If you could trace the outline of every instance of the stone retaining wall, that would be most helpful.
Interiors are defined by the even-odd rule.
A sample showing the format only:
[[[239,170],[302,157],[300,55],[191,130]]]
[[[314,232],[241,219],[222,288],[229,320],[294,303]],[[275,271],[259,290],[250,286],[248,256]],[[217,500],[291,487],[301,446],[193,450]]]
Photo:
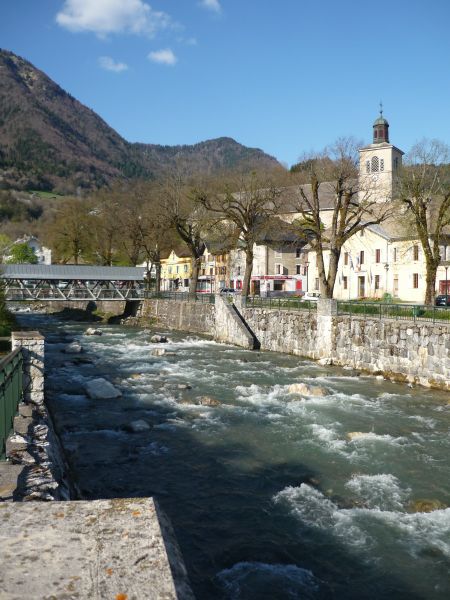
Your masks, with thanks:
[[[174,329],[213,336],[215,328],[215,309],[214,305],[205,303],[170,300],[144,300],[142,303],[140,317],[145,325],[150,320],[155,320],[158,324],[170,329]]]
[[[431,323],[354,318],[342,316],[333,319],[333,345],[331,357],[335,364],[348,365],[371,372],[379,372],[390,378],[450,390],[450,327]]]
[[[282,310],[245,308],[237,298],[239,311],[259,343],[261,350],[277,351],[330,362],[342,366],[349,366],[397,380],[450,390],[450,325],[337,315],[337,305],[335,300],[320,300],[316,310]],[[248,336],[237,330],[236,319],[226,316],[222,298],[216,298],[217,310],[213,305],[165,300],[146,300],[143,307],[144,325],[150,316],[166,327],[210,335],[219,341],[250,348]]]

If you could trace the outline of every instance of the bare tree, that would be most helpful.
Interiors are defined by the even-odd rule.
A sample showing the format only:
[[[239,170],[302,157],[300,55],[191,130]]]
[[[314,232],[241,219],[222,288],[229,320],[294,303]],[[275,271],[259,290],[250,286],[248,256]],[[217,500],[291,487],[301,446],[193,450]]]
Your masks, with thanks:
[[[450,224],[450,175],[448,165],[450,154],[450,148],[438,140],[423,140],[412,148],[399,175],[397,187],[397,194],[400,201],[407,206],[409,214],[413,222],[424,253],[426,268],[426,288],[424,300],[426,304],[432,304],[434,299],[437,269],[441,261],[440,246],[445,227]]]
[[[94,261],[103,265],[111,266],[118,260],[120,237],[122,232],[121,225],[118,215],[120,215],[124,199],[123,195],[118,187],[100,190],[93,196],[90,199],[91,206],[90,211],[90,221],[89,226],[92,239],[92,257]]]
[[[361,144],[352,138],[341,138],[321,153],[308,157],[298,165],[298,169],[294,176],[301,185],[298,188],[300,196],[295,209],[300,213],[299,225],[309,237],[312,250],[316,252],[321,297],[332,299],[342,247],[349,238],[370,225],[379,224],[388,218],[392,211],[392,204],[386,199],[378,198],[375,190],[366,182],[362,183],[358,176],[358,148]],[[329,221],[325,224],[322,219],[324,207],[328,209]],[[326,270],[324,257],[327,250],[329,254],[329,264]]]
[[[231,232],[239,241],[240,247],[244,250],[246,258],[245,265],[245,272],[242,291],[244,297],[249,296],[254,254],[254,246],[258,243],[261,233],[266,230],[269,220],[279,213],[279,206],[280,188],[274,184],[270,177],[265,177],[254,172],[249,175],[239,176],[221,182],[214,188],[205,187],[196,191],[196,202],[214,215],[217,221],[223,221],[231,225]]]
[[[189,292],[195,295],[197,288],[200,263],[205,247],[204,239],[206,222],[204,213],[199,207],[195,200],[196,193],[191,185],[187,183],[183,176],[177,173],[167,176],[160,188],[160,197],[161,207],[165,212],[171,227],[175,230],[180,239],[185,243],[189,250],[192,260],[192,274],[189,286]]]
[[[89,223],[90,218],[89,211],[89,205],[85,200],[73,198],[66,201],[57,212],[53,221],[49,229],[49,236],[51,245],[55,251],[57,258],[63,262],[67,262],[71,260],[76,264],[89,253],[92,242]]]

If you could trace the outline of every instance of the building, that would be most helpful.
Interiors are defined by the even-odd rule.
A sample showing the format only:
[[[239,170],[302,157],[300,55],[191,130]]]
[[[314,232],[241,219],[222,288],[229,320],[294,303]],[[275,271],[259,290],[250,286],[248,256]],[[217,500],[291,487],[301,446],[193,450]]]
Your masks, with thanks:
[[[34,236],[29,235],[25,235],[24,237],[18,239],[7,249],[3,258],[3,262],[7,262],[11,259],[10,252],[12,247],[21,244],[27,244],[34,252],[38,260],[38,264],[52,265],[52,250],[42,245],[38,239]]]
[[[167,258],[161,259],[161,290],[168,291],[172,291],[189,292],[189,287],[190,279],[192,275],[192,265],[191,256],[188,250],[183,248],[177,248],[176,250],[172,250]]]

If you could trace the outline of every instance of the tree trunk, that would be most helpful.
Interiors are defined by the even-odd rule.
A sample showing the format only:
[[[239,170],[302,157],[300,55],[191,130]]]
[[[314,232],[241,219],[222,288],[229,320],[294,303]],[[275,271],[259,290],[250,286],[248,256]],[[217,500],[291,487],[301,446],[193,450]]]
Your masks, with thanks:
[[[426,256],[426,287],[424,303],[428,305],[434,305],[435,291],[436,282],[437,266],[438,266],[436,262],[432,260],[428,260]]]
[[[316,251],[316,259],[318,271],[320,292],[322,298],[332,298],[332,290],[330,296],[330,291],[324,263],[323,251],[321,246],[319,246],[315,249]]]
[[[242,292],[242,296],[246,298],[249,296],[250,290],[250,284],[252,272],[253,264],[253,250],[246,250],[246,265],[244,278]]]
[[[193,257],[192,260],[192,273],[189,286],[189,293],[192,294],[196,294],[199,274],[199,257]]]
[[[160,292],[161,286],[161,265],[160,261],[158,261],[155,266],[155,292],[158,294]]]

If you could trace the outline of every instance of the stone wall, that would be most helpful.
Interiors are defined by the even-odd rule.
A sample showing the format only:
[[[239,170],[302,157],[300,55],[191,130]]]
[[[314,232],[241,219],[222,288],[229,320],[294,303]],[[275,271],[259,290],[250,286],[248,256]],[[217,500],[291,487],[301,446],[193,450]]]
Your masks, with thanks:
[[[331,357],[335,364],[346,365],[376,373],[381,373],[390,378],[450,390],[450,326],[404,321],[353,318],[341,316],[333,319],[333,345]]]
[[[283,310],[246,308],[239,301],[237,307],[251,332],[256,338],[261,350],[274,351],[327,361],[342,366],[349,366],[397,380],[450,390],[450,325],[443,325],[362,317],[337,316],[336,300],[320,300],[316,308],[309,310]],[[234,315],[224,308],[224,298],[216,298],[216,306],[197,303],[180,302],[171,300],[145,301],[144,314],[166,327],[210,335],[219,341],[250,348],[250,337],[238,324]]]
[[[252,330],[247,318],[243,317],[241,303],[237,306],[228,302],[228,298],[217,295],[215,301],[215,321],[214,338],[219,342],[229,343],[253,350],[260,348],[260,343],[257,337]]]
[[[158,324],[170,329],[174,329],[213,336],[215,327],[215,309],[214,305],[200,302],[192,302],[172,300],[144,300],[141,307],[140,318],[143,325],[154,319]]]

